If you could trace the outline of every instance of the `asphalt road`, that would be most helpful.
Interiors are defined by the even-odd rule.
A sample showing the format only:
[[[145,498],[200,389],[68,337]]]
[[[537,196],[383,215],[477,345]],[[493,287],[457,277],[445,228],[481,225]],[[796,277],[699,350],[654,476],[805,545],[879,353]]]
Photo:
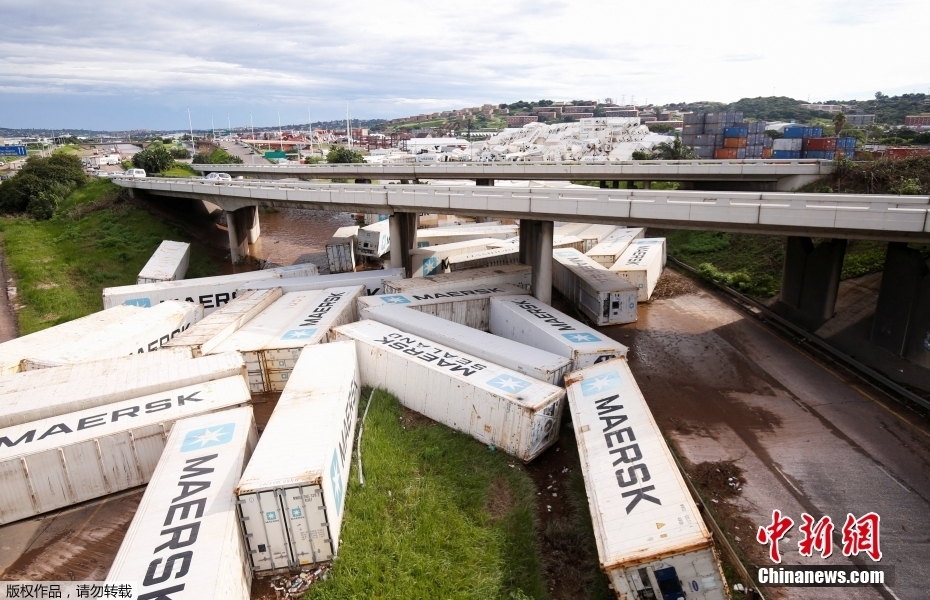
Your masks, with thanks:
[[[926,422],[892,402],[878,400],[873,392],[814,361],[755,321],[749,319],[704,289],[694,291],[640,306],[639,321],[632,326],[605,328],[606,333],[631,347],[630,365],[659,425],[690,463],[729,461],[741,468],[746,481],[736,499],[721,498],[715,506],[742,550],[759,566],[770,566],[765,547],[754,541],[757,527],[770,524],[774,508],[791,517],[797,523],[780,545],[784,564],[850,564],[842,554],[839,534],[848,512],[858,517],[873,510],[880,515],[880,546],[885,556],[879,564],[895,566],[894,583],[876,588],[780,588],[772,596],[803,599],[850,598],[927,599],[930,595],[930,439]],[[833,555],[828,559],[801,557],[797,547],[801,514],[805,512],[817,518],[829,514],[835,526]],[[876,564],[861,554],[858,565]]]

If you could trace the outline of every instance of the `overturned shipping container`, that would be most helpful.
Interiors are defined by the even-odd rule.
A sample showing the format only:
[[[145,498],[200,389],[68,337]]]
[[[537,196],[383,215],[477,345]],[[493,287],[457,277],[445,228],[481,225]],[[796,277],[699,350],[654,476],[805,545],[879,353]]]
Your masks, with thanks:
[[[581,253],[570,249],[553,250],[553,286],[595,324],[601,326],[634,322],[637,318],[637,288],[627,280],[608,270]]]
[[[259,290],[280,287],[284,293],[300,292],[325,289],[332,287],[343,287],[359,285],[365,286],[366,295],[375,295],[383,292],[390,282],[401,280],[406,277],[405,269],[401,268],[390,268],[386,269],[347,273],[295,278],[277,281],[266,281],[252,282],[245,288],[240,289],[240,293],[245,289]]]
[[[267,425],[256,449],[236,488],[239,512],[251,569],[261,575],[290,571],[332,560],[337,555],[350,468],[360,392],[360,383],[355,342],[336,342],[323,347],[308,347],[302,353]]]
[[[610,267],[610,271],[619,275],[637,287],[638,291],[638,302],[644,302],[649,300],[662,273],[666,262],[666,238],[648,238],[635,240],[614,264]]]
[[[417,231],[417,247],[422,247],[468,241],[487,238],[502,239],[507,239],[518,235],[518,225],[496,225],[476,224],[481,226],[435,228],[431,229],[421,229]]]
[[[333,274],[348,272],[354,272],[356,264],[356,256],[359,226],[346,226],[337,229],[333,236],[326,244],[326,250],[329,272]]]
[[[144,310],[124,320],[112,323],[93,331],[85,332],[70,339],[63,337],[59,339],[59,345],[55,348],[28,352],[22,363],[23,370],[39,369],[106,358],[157,351],[175,337],[203,318],[203,306],[186,302],[167,301],[151,309]]]
[[[305,346],[328,342],[328,331],[333,327],[357,320],[357,300],[363,293],[363,286],[354,286],[317,291],[286,293],[263,312],[216,347],[215,352],[240,352],[246,363],[250,388],[254,392],[282,392],[300,355]]]
[[[363,227],[358,230],[358,244],[357,248],[360,255],[372,258],[378,258],[388,252],[390,248],[390,223],[389,218]]]
[[[134,582],[135,598],[183,600],[218,598],[229,600],[249,600],[251,590],[251,571],[248,567],[248,557],[239,530],[234,487],[256,444],[257,435],[252,409],[245,407],[181,420],[175,424],[161,458],[107,576],[109,582]]]
[[[483,443],[492,445],[528,463],[557,439],[564,394],[561,388],[533,379],[420,336],[409,334],[370,319],[334,328],[333,340],[356,340],[362,384],[383,389],[395,395],[403,405],[452,428],[467,433]]]
[[[504,265],[515,264],[519,262],[519,248],[516,246],[509,245],[505,247],[498,247],[479,251],[452,257],[448,261],[449,272],[453,272],[480,268],[495,267]]]
[[[169,300],[176,300],[202,304],[206,316],[236,297],[236,291],[241,288],[250,288],[250,283],[270,280],[281,281],[288,278],[318,275],[318,268],[312,263],[220,276],[107,288],[103,289],[103,306],[108,309],[120,305],[125,304],[149,308]]]
[[[572,369],[572,359],[505,338],[497,336],[429,314],[399,306],[383,305],[365,311],[365,317],[391,326],[405,332],[423,337],[517,372],[554,385],[561,385],[563,375]]]
[[[487,250],[490,243],[494,242],[494,238],[481,238],[473,240],[435,245],[410,250],[413,272],[411,277],[421,277],[450,272],[450,258]]]
[[[519,264],[512,264],[493,267],[473,269],[462,272],[457,272],[413,279],[398,278],[384,282],[383,294],[404,294],[416,291],[425,291],[438,292],[451,291],[467,287],[474,288],[487,287],[505,284],[515,285],[525,290],[529,290],[531,286],[531,266]]]
[[[181,418],[238,406],[249,402],[250,394],[243,376],[236,376],[82,410],[10,427],[0,430],[0,525],[148,483],[156,466],[173,422]]]
[[[490,307],[490,330],[492,334],[565,357],[573,361],[573,368],[578,369],[613,358],[627,356],[627,347],[531,296],[524,295],[491,298]]]
[[[137,284],[154,283],[162,281],[171,281],[183,279],[187,272],[190,254],[190,244],[166,240],[161,243],[152,256],[140,272],[137,278]]]
[[[674,459],[624,359],[614,359],[569,374],[566,378],[569,401],[601,569],[606,573],[618,598],[695,598],[701,600],[725,600],[729,596],[712,541]]]
[[[618,228],[585,254],[594,261],[609,269],[617,261],[633,240],[644,237],[644,228]]]

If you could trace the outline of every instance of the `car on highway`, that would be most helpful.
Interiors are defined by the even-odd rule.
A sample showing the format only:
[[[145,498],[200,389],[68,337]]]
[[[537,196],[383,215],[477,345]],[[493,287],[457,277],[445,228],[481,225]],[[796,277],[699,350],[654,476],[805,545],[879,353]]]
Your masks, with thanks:
[[[232,177],[229,174],[220,172],[214,172],[209,174],[203,179],[210,181],[231,181]]]
[[[110,177],[142,178],[144,178],[147,176],[145,171],[142,169],[133,168],[135,169],[128,169],[120,173],[116,173],[110,174]]]

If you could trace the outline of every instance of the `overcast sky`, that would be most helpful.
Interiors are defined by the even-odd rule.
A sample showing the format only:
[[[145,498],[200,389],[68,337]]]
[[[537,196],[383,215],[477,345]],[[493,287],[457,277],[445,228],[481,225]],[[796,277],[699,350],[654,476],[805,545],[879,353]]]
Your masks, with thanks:
[[[879,90],[887,94],[930,91],[930,56],[923,31],[930,19],[928,0],[814,0],[769,2],[665,1],[661,2],[513,0],[506,2],[283,2],[259,1],[120,3],[0,0],[0,127],[187,129],[189,106],[195,128],[226,125],[228,114],[233,126],[248,125],[250,110],[256,125],[277,125],[278,110],[284,123],[307,123],[308,107],[314,120],[345,118],[346,100],[356,118],[391,118],[424,112],[520,100],[635,99],[636,103],[708,100],[733,101],[743,97],[785,95],[804,100],[867,99]]]

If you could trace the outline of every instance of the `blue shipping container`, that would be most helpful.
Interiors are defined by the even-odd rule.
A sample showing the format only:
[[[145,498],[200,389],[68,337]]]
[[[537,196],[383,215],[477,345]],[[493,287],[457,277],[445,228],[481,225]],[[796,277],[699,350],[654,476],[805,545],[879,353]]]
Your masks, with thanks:
[[[748,137],[748,127],[744,126],[729,126],[731,127],[726,127],[724,133],[725,137],[737,138],[740,137]]]
[[[824,159],[825,151],[803,151],[802,154],[802,158],[811,159]]]
[[[824,153],[823,151],[824,157],[822,158],[829,160],[834,160],[835,156],[835,152],[833,151],[825,151]]]
[[[823,127],[806,127],[804,137],[807,138],[819,138],[823,137]]]
[[[807,128],[803,127],[786,127],[784,130],[784,138],[793,139],[797,139],[805,137],[805,133]]]
[[[854,150],[856,146],[857,139],[852,137],[841,137],[837,139],[837,149],[850,150]]]

